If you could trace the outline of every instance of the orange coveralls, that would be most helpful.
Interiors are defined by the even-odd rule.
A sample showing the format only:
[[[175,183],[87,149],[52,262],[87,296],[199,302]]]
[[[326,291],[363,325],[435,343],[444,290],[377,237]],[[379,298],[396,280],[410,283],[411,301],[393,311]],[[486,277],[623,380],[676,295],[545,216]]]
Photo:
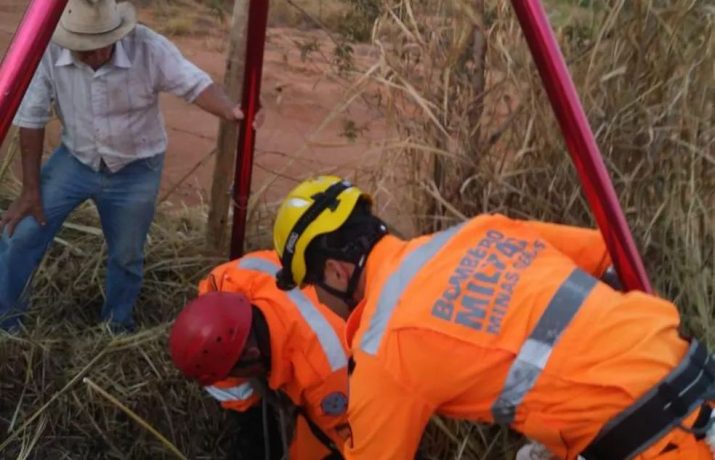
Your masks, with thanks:
[[[611,263],[599,231],[537,222],[515,221],[500,215],[482,215],[446,231],[404,242],[388,234],[374,247],[367,260],[365,297],[348,319],[347,338],[356,365],[350,379],[349,420],[353,438],[346,445],[346,459],[413,459],[425,425],[433,414],[462,419],[505,424],[539,442],[560,458],[575,459],[613,416],[627,408],[679,364],[690,346],[678,333],[679,315],[673,304],[639,292],[621,293],[596,280]],[[673,430],[636,458],[683,459],[712,459],[708,446],[682,430]],[[661,456],[660,452],[671,442],[676,448]],[[697,414],[693,412],[684,422],[690,427]]]
[[[275,275],[281,263],[273,251],[258,251],[216,267],[199,285],[199,294],[214,291],[242,292],[264,314],[270,334],[271,367],[267,385],[272,389],[284,392],[295,405],[304,409],[308,417],[341,449],[345,440],[337,431],[346,426],[347,394],[347,349],[343,340],[345,325],[344,321],[318,301],[314,289],[282,291],[276,286]],[[245,411],[261,398],[246,380],[230,378],[205,389],[227,409]],[[318,460],[329,454],[329,450],[313,435],[303,417],[298,416],[293,444],[290,448],[290,458],[298,460]]]

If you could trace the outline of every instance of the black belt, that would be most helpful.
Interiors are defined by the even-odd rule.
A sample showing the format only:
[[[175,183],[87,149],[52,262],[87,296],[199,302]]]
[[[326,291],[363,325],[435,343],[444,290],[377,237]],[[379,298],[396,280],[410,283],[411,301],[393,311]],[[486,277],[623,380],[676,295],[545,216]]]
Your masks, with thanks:
[[[309,428],[314,436],[330,453],[325,459],[342,458],[341,453],[334,443],[308,415],[302,407],[295,405],[285,393],[279,390],[273,390],[267,386],[267,382],[260,379],[252,379],[251,384],[264,399],[266,401],[280,412],[282,411],[292,418],[299,416],[303,416],[307,423]],[[288,430],[287,437],[292,439],[295,434],[295,424]],[[282,426],[280,430],[285,430],[286,426]]]
[[[693,430],[695,435],[704,435],[710,424],[710,406],[704,403],[712,397],[715,386],[715,361],[708,353],[706,347],[692,339],[691,347],[682,362],[662,381],[632,405],[606,424],[595,439],[581,455],[587,460],[618,460],[631,458],[642,452],[678,425],[699,406],[703,407]]]
[[[333,442],[320,428],[315,422],[313,422],[306,412],[302,407],[298,407],[298,414],[302,415],[306,421],[314,437],[318,439],[321,443],[325,447],[330,451],[328,458],[343,458],[340,452]]]

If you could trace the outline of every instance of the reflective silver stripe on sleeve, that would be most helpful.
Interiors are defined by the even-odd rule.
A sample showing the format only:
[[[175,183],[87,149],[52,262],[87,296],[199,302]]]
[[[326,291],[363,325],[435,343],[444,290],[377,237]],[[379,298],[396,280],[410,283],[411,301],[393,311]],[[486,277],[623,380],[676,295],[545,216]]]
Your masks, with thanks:
[[[237,401],[244,401],[249,399],[254,395],[254,390],[250,383],[247,382],[233,387],[225,388],[221,388],[214,386],[208,386],[204,388],[210,395],[220,402]]]
[[[340,339],[333,328],[324,316],[320,312],[309,298],[299,289],[296,288],[289,291],[284,291],[291,301],[295,304],[303,319],[310,327],[316,335],[319,342],[333,372],[347,366],[347,358]],[[278,265],[265,259],[254,257],[245,257],[239,260],[238,265],[240,268],[257,271],[274,276],[280,268]]]
[[[554,345],[580,308],[591,291],[596,284],[597,280],[579,269],[575,269],[556,291],[528,339],[523,344],[510,368],[502,391],[492,407],[492,414],[496,422],[502,424],[509,424],[513,422],[517,408],[534,385],[545,367],[553,350]]]
[[[396,271],[391,274],[382,289],[375,312],[371,319],[368,329],[362,338],[360,347],[364,352],[375,356],[386,330],[387,325],[398,302],[404,291],[418,271],[441,249],[445,246],[462,227],[463,223],[434,235],[422,245],[412,250],[402,261]]]

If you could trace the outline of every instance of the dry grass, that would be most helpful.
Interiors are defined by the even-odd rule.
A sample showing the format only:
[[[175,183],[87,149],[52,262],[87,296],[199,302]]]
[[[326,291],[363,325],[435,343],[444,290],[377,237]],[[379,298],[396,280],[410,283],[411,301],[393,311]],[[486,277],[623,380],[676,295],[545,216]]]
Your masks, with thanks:
[[[331,30],[337,30],[339,24],[346,11],[345,5],[339,0],[275,0],[270,3],[269,16],[269,27],[285,27],[303,29],[312,29],[318,27],[314,19],[316,19]]]
[[[224,31],[228,26],[231,15],[230,9],[220,1],[208,0],[204,1],[192,0],[160,0],[144,5],[154,17],[154,28],[162,34],[173,37],[180,36],[202,36],[210,34],[217,30]]]

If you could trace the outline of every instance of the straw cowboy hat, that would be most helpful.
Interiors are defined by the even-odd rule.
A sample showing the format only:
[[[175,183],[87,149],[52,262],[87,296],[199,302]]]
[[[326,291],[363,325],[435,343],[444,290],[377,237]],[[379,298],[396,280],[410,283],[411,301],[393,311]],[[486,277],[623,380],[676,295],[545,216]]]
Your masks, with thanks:
[[[133,6],[127,2],[117,4],[115,0],[69,0],[53,36],[53,42],[65,48],[76,51],[87,51],[102,48],[117,42],[133,30],[137,23],[136,12]]]

